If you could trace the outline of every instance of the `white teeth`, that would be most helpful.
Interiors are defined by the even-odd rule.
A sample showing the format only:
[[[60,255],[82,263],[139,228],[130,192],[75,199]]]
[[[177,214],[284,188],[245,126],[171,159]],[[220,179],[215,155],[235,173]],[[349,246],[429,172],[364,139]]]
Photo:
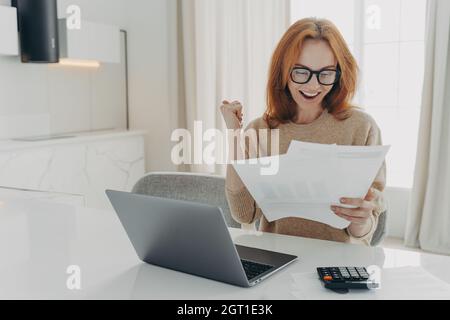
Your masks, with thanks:
[[[318,95],[320,93],[313,93],[315,94],[308,93],[301,91],[305,96],[310,97],[314,97]]]

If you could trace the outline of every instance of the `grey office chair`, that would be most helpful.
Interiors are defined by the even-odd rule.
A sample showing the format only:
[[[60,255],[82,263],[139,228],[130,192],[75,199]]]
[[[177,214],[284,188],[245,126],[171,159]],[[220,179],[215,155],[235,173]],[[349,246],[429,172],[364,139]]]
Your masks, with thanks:
[[[217,206],[222,209],[226,223],[230,227],[240,228],[242,226],[232,218],[225,193],[225,178],[212,175],[190,173],[174,172],[156,172],[154,173],[149,173],[136,182],[132,190],[133,193],[144,194],[154,196],[179,200],[192,201]]]
[[[377,229],[376,227],[376,229],[372,237],[371,244],[371,246],[375,246],[381,243],[386,233],[387,215],[387,210],[379,214]]]
[[[133,193],[144,194],[166,198],[190,201],[208,204],[218,206],[222,209],[226,223],[230,227],[240,228],[242,226],[232,218],[225,194],[225,179],[219,176],[200,174],[176,172],[157,172],[155,173],[149,173],[137,181],[132,190]],[[372,238],[371,245],[375,246],[381,243],[386,233],[386,211],[380,214],[377,227]],[[258,229],[259,220],[256,224],[256,229]]]

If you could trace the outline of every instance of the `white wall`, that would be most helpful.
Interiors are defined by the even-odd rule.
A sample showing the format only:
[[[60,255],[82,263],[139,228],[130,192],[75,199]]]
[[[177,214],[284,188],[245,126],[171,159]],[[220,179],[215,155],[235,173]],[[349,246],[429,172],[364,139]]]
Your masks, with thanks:
[[[113,128],[124,128],[126,124],[125,93],[125,79],[124,64],[102,64],[99,69],[74,67],[69,67],[53,64],[25,64],[20,62],[20,57],[10,57],[0,56],[0,139],[54,133],[60,133]],[[59,1],[59,16],[63,18],[65,9],[64,1]],[[1,0],[0,5],[10,5],[10,1]],[[98,22],[118,22],[103,18]]]
[[[21,64],[18,57],[0,57],[0,139],[20,136],[78,131],[125,126],[125,89],[123,65],[102,67],[97,70],[33,64]],[[130,115],[130,128],[135,129],[143,129],[149,132],[146,138],[146,170],[176,170],[170,159],[170,135],[175,124],[174,114],[176,99],[175,73],[176,54],[175,45],[176,11],[175,0],[58,0],[58,17],[64,17],[67,6],[71,4],[80,5],[82,12],[82,19],[116,25],[128,31]],[[10,5],[10,0],[0,0],[0,5]]]
[[[176,122],[173,118],[176,100],[172,100],[176,93],[174,67],[176,63],[176,52],[174,48],[176,41],[175,33],[176,23],[176,0],[59,0],[59,10],[63,10],[68,4],[77,4],[82,8],[83,19],[97,21],[118,25],[127,30],[128,36],[130,120],[130,128],[135,129],[143,129],[149,132],[146,138],[146,171],[176,170],[170,159],[170,153],[171,149],[170,136]]]
[[[385,191],[386,199],[388,204],[387,221],[387,236],[399,238],[404,238],[406,224],[407,218],[407,214],[410,198],[411,189],[407,188],[387,187]]]
[[[147,170],[176,170],[170,159],[171,144],[170,137],[172,130],[176,124],[175,113],[174,113],[176,101],[177,89],[175,78],[176,53],[175,46],[176,11],[175,0],[128,0],[128,15],[130,19],[127,28],[129,32],[129,58],[130,84],[131,124],[133,128],[149,130],[147,138]]]

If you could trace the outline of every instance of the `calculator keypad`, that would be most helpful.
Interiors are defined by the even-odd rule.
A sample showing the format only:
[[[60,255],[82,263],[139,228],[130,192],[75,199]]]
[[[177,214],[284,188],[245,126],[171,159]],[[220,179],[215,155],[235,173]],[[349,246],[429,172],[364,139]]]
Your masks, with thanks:
[[[321,278],[327,281],[365,281],[369,279],[369,275],[364,267],[322,267],[317,269],[319,274]]]
[[[380,287],[372,282],[371,283],[370,277],[367,271],[364,267],[339,267],[322,267],[316,268],[320,279],[323,283],[325,287],[339,293],[347,293],[351,289],[372,289]]]

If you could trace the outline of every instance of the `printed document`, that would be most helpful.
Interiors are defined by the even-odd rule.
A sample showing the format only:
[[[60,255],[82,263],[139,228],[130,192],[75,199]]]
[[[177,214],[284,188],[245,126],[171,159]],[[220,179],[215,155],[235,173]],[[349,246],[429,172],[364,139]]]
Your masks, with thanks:
[[[297,217],[317,221],[341,229],[345,228],[351,223],[331,212],[331,205],[336,205],[348,207],[340,203],[340,197],[364,198],[368,191],[384,161],[390,146],[347,146],[307,143],[299,141],[291,141],[288,151],[282,155],[242,161],[235,161],[233,165],[241,179],[269,222],[287,217]],[[278,161],[278,170],[271,174],[260,174],[271,160]]]

